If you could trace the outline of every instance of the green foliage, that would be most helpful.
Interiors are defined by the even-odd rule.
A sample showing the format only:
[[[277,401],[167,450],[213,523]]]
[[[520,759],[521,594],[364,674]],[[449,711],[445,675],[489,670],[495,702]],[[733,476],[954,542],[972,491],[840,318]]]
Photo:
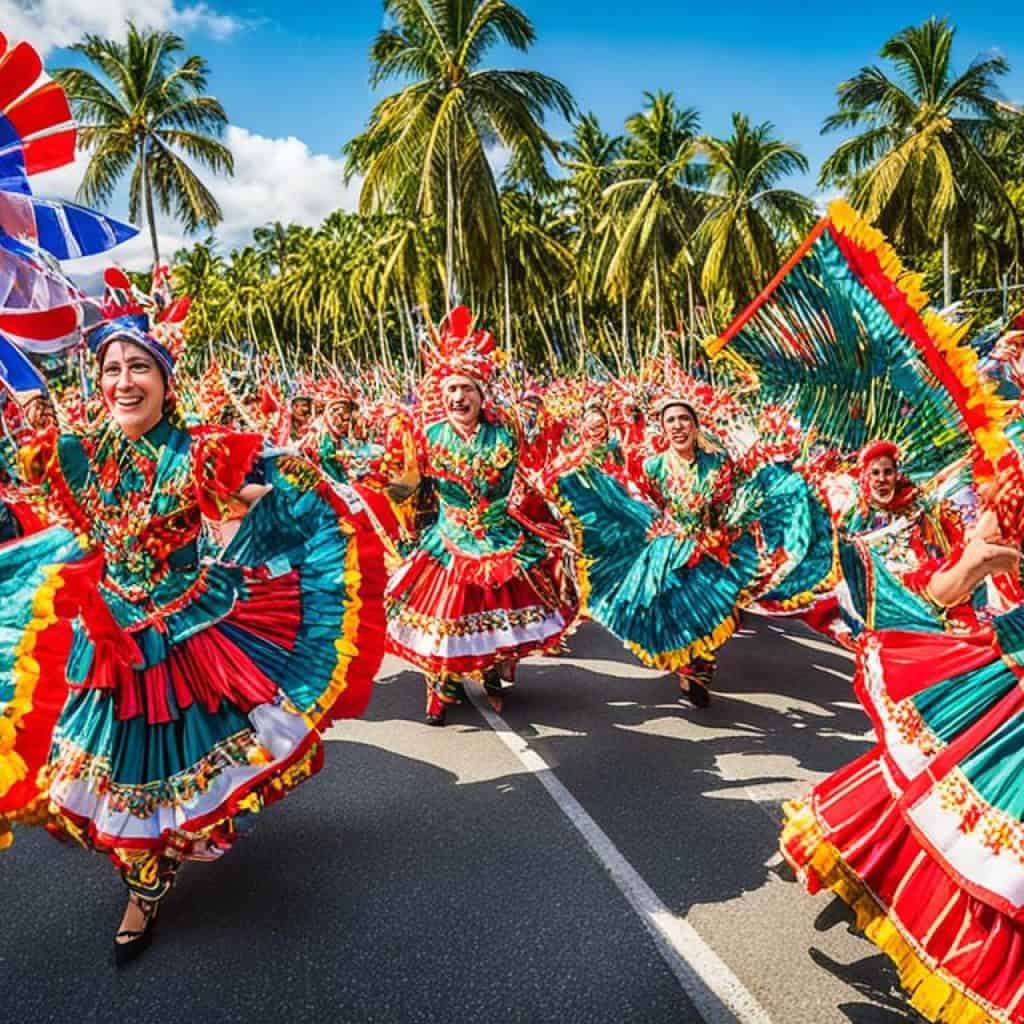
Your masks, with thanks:
[[[129,217],[141,221],[144,208],[151,233],[155,263],[159,260],[153,201],[165,215],[173,215],[188,232],[216,226],[223,217],[216,199],[189,164],[197,164],[219,173],[233,173],[233,156],[220,140],[228,119],[218,100],[206,94],[208,68],[200,56],[181,57],[185,41],[169,31],[139,30],[129,21],[124,44],[91,34],[70,48],[88,59],[100,74],[79,67],[54,70],[54,77],[65,89],[77,120],[79,145],[91,155],[78,195],[85,204],[107,204],[123,176],[130,175]]]
[[[820,182],[845,187],[853,204],[887,233],[899,250],[907,256],[923,256],[939,247],[947,236],[955,263],[965,269],[976,261],[993,261],[995,270],[1008,268],[1020,259],[1021,221],[1002,178],[996,154],[1000,134],[1021,119],[998,99],[997,82],[1010,68],[1002,57],[976,57],[960,75],[954,71],[952,56],[955,31],[945,20],[930,18],[921,25],[905,28],[884,43],[879,54],[894,65],[894,76],[877,66],[865,67],[838,87],[838,110],[826,120],[823,131],[854,130],[860,132],[842,142],[823,165]]]
[[[455,291],[502,340],[516,363],[553,368],[602,364],[622,372],[649,354],[670,350],[693,359],[702,339],[719,332],[768,281],[816,218],[812,200],[785,185],[809,166],[799,148],[778,138],[773,126],[736,113],[724,139],[702,133],[699,113],[666,92],[651,92],[618,134],[607,132],[593,114],[579,115],[565,85],[537,71],[493,69],[488,60],[499,45],[526,53],[536,37],[524,12],[506,0],[385,0],[386,23],[370,49],[371,84],[398,86],[374,107],[365,130],[345,145],[346,173],[363,177],[359,212],[336,211],[315,228],[275,223],[258,228],[248,244],[225,254],[209,237],[176,255],[175,286],[195,297],[189,358],[200,369],[213,353],[244,368],[249,341],[288,373],[373,363],[416,370],[422,328],[444,316]],[[823,129],[847,134],[822,167],[821,184],[841,187],[890,237],[935,295],[943,288],[942,238],[947,236],[964,292],[1021,280],[1021,218],[1024,213],[1024,117],[998,98],[996,84],[1008,69],[1002,57],[978,57],[959,75],[953,65],[954,29],[934,18],[893,36],[879,51],[892,68],[866,67],[838,87],[838,108]],[[219,103],[205,95],[206,65],[197,57],[180,60],[181,40],[168,33],[139,33],[133,28],[124,47],[89,36],[79,48],[105,75],[104,81],[74,68],[61,72],[94,154],[82,191],[86,201],[106,201],[121,175],[132,172],[133,216],[146,196],[141,167],[149,167],[152,193],[165,212],[174,209],[188,230],[214,225],[220,212],[201,184],[180,181],[165,150],[174,148],[216,170],[230,169],[230,156],[217,140],[225,122]],[[552,113],[570,119],[569,138],[559,143],[544,125]],[[999,311],[1001,296],[978,294],[977,305],[984,318]],[[509,158],[501,181],[488,158],[499,146]]]
[[[464,295],[487,296],[501,282],[503,225],[500,192],[487,152],[498,144],[505,149],[522,179],[538,184],[547,178],[546,157],[555,155],[558,143],[542,128],[546,115],[554,111],[569,119],[576,109],[569,91],[558,81],[536,71],[495,69],[483,66],[489,51],[501,43],[525,53],[536,39],[532,24],[519,8],[503,0],[385,0],[385,14],[391,23],[379,33],[370,50],[372,86],[398,80],[407,84],[378,103],[371,114],[366,131],[344,146],[349,173],[364,175],[360,206],[362,214],[384,213],[442,223],[447,226],[448,292],[452,294],[457,280]]]

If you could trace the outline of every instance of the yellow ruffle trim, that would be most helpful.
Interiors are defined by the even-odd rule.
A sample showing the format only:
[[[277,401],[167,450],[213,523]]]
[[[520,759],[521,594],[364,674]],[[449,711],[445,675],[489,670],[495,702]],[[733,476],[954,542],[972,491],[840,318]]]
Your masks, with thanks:
[[[739,614],[734,612],[708,635],[695,641],[688,646],[673,651],[652,654],[633,642],[626,642],[625,646],[645,664],[659,670],[675,672],[684,668],[697,658],[713,658],[717,650],[733,635],[739,624]]]
[[[925,309],[930,297],[922,290],[922,276],[906,270],[881,231],[873,226],[843,200],[836,200],[828,206],[829,217],[833,226],[861,248],[875,255],[886,275],[904,296],[911,307],[920,317],[927,334],[959,381],[969,393],[968,405],[982,409],[986,424],[973,429],[973,436],[987,458],[994,464],[1010,447],[1002,429],[1011,405],[999,397],[995,384],[980,377],[978,371],[978,354],[969,346],[962,343],[972,327],[970,321],[958,326],[950,324],[934,311]]]
[[[833,530],[832,553],[832,563],[826,575],[813,587],[805,591],[775,603],[780,610],[793,611],[804,609],[823,596],[836,588],[842,578],[842,570],[839,552],[838,534]]]
[[[358,544],[353,526],[343,522],[339,527],[349,535],[349,542],[347,547],[343,580],[346,591],[346,607],[341,626],[341,634],[334,642],[337,659],[328,687],[319,698],[313,711],[307,717],[316,728],[348,687],[348,671],[351,663],[360,653],[354,641],[360,625],[360,616],[363,602],[360,596],[363,578],[359,561]]]
[[[64,584],[60,565],[44,566],[45,579],[33,596],[32,615],[15,650],[15,660],[13,669],[14,695],[0,716],[0,796],[5,795],[13,786],[27,778],[27,765],[15,748],[18,726],[33,709],[32,698],[40,676],[40,664],[34,656],[40,634],[58,621],[54,609],[55,595]],[[10,833],[0,833],[0,848],[3,848],[3,836]]]
[[[857,928],[896,965],[901,985],[907,993],[914,1008],[934,1024],[1010,1024],[1010,1016],[997,1015],[970,997],[947,976],[926,963],[895,922],[856,875],[842,860],[837,849],[827,841],[810,808],[804,802],[788,802],[783,806],[786,819],[781,841],[782,849],[792,863],[790,851],[797,850],[798,870],[811,874],[846,903],[855,912]]]

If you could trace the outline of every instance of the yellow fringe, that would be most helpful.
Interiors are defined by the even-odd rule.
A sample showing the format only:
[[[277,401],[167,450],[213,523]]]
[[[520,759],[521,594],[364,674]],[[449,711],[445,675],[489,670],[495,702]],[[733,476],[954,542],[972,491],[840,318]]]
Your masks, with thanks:
[[[335,639],[334,645],[338,658],[328,686],[317,702],[317,708],[308,716],[313,726],[317,727],[348,686],[348,670],[352,660],[360,654],[354,640],[360,626],[360,615],[363,604],[360,592],[363,579],[358,556],[358,547],[352,526],[345,524],[341,527],[351,536],[346,553],[344,574],[343,578],[348,599],[341,626],[341,635]]]
[[[877,257],[883,270],[919,315],[929,336],[956,377],[969,393],[968,405],[982,409],[987,422],[984,426],[974,429],[973,434],[985,456],[994,464],[1010,447],[1002,429],[1011,405],[998,396],[995,385],[980,378],[977,367],[978,357],[974,349],[962,344],[971,326],[969,322],[959,326],[952,325],[933,311],[924,309],[930,299],[922,288],[922,275],[907,271],[881,231],[874,227],[843,200],[836,200],[828,206],[828,213],[834,227],[859,246]]]
[[[1011,1024],[1010,1017],[987,1009],[969,996],[943,973],[925,962],[894,921],[852,870],[843,862],[837,849],[826,840],[810,808],[802,802],[788,802],[783,806],[786,819],[781,842],[784,851],[795,846],[799,849],[800,869],[812,875],[839,897],[855,912],[857,928],[895,964],[902,986],[906,991],[914,1008],[934,1024]]]
[[[45,579],[33,597],[32,616],[15,650],[15,660],[13,669],[14,695],[0,716],[0,796],[6,795],[13,786],[26,778],[28,769],[24,760],[14,748],[20,723],[33,709],[32,698],[40,676],[40,666],[34,655],[40,633],[57,623],[54,607],[56,593],[64,584],[60,564],[43,567]],[[10,843],[9,832],[5,822],[0,827],[0,850]]]
[[[832,563],[827,573],[817,585],[805,591],[776,603],[779,609],[786,611],[793,611],[803,609],[819,598],[833,590],[839,583],[842,576],[842,570],[839,552],[838,534],[833,530],[832,555]]]
[[[668,652],[652,654],[633,642],[626,642],[625,646],[643,662],[647,665],[660,670],[676,672],[687,666],[696,658],[712,658],[717,650],[733,635],[739,624],[739,614],[734,612],[708,635],[695,641],[686,647]]]

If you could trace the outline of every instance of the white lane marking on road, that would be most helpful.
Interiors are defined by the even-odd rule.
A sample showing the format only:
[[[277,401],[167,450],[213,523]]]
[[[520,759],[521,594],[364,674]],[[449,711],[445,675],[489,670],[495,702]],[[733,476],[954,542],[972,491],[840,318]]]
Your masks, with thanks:
[[[854,677],[851,675],[830,667],[818,664],[813,664],[812,667],[820,672],[832,675],[848,682],[852,682]]]
[[[603,830],[558,778],[548,764],[487,702],[485,697],[474,687],[468,687],[467,692],[473,704],[497,735],[523,766],[535,776],[594,853],[651,936],[661,956],[706,1024],[771,1024],[771,1018],[754,996],[688,922],[674,915],[626,859]]]
[[[844,658],[850,661],[856,661],[855,656],[852,652],[833,644],[787,633],[782,633],[786,639],[799,645],[824,652],[835,656]]]

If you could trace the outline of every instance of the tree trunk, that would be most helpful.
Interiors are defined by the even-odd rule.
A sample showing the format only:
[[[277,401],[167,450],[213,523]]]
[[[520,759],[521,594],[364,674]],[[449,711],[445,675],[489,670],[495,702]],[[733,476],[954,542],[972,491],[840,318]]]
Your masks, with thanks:
[[[584,315],[584,302],[582,289],[577,289],[577,320],[580,344],[584,350],[588,350],[588,336],[586,330]]]
[[[664,356],[661,295],[659,262],[656,254],[655,256],[654,265],[654,282],[655,290],[656,334],[654,350]]]
[[[511,335],[511,311],[510,278],[507,254],[506,252],[503,257],[504,294],[505,316],[505,347],[508,354],[511,355],[512,350]]]
[[[454,200],[451,137],[446,156],[446,300],[446,313],[450,313],[454,303]]]
[[[952,274],[950,250],[950,240],[948,228],[943,230],[943,285],[944,307],[950,306],[953,301]]]
[[[405,382],[409,375],[411,363],[406,343],[406,319],[402,314],[409,309],[408,297],[403,290],[397,293],[396,297],[402,309],[396,310],[400,334],[403,368],[402,383],[404,388]],[[415,348],[415,337],[412,341],[413,348]]]
[[[388,344],[384,324],[384,317],[382,305],[378,304],[377,310],[378,332],[378,341],[380,348],[380,357],[386,370],[390,370],[390,362],[388,348]]]
[[[694,304],[695,306],[693,280],[691,269],[687,265],[687,282],[688,304],[688,320],[686,332],[686,336],[689,337],[694,333],[695,329],[694,319],[695,315]]]
[[[544,326],[543,319],[535,307],[532,312],[547,349],[550,366],[553,374],[558,375],[558,360],[551,340]]]
[[[142,179],[147,222],[149,227],[153,252],[154,268],[160,263],[160,257],[153,202],[149,173],[147,153],[147,139],[142,135],[141,144],[141,151]]]
[[[621,304],[621,330],[624,361],[627,366],[632,366],[632,361],[629,340],[628,309],[628,299],[624,290],[622,297]]]

